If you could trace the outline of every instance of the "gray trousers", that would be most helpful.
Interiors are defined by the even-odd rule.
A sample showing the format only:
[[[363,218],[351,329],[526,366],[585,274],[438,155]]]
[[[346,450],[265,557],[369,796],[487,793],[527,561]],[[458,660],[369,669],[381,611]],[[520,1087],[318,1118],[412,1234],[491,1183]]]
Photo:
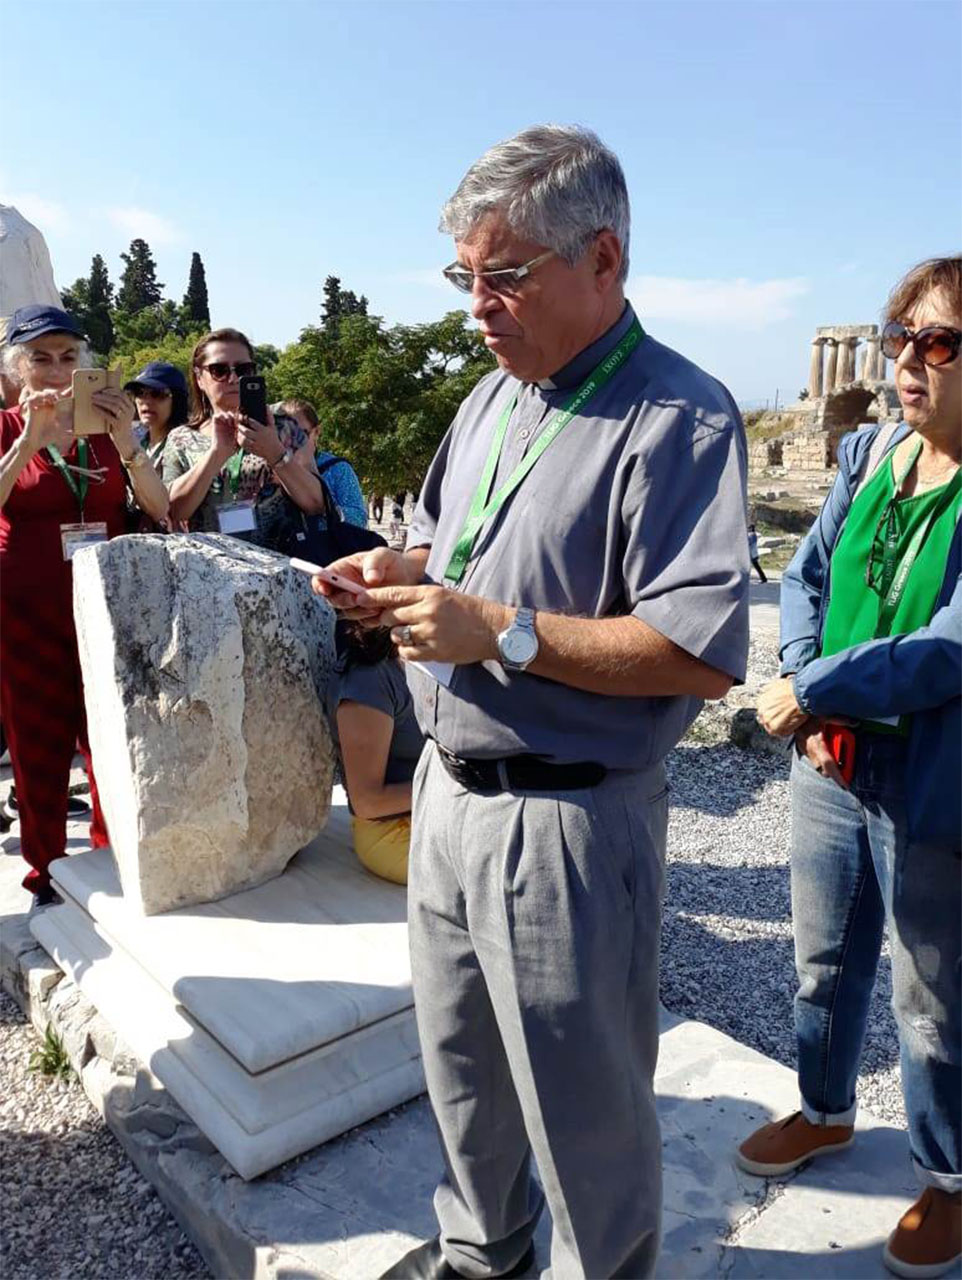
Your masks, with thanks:
[[[542,1197],[529,1173],[530,1153],[534,1153],[554,1227],[550,1274],[557,1279],[649,1276],[657,1259],[661,1211],[661,1148],[652,1087],[658,1044],[658,960],[667,806],[663,767],[644,773],[612,774],[595,788],[557,793],[472,794],[450,779],[429,742],[415,777],[413,834],[409,868],[409,924],[416,1011],[429,1093],[447,1167],[435,1197],[443,1250],[451,1265],[468,1277],[498,1276],[521,1260],[542,1209]]]

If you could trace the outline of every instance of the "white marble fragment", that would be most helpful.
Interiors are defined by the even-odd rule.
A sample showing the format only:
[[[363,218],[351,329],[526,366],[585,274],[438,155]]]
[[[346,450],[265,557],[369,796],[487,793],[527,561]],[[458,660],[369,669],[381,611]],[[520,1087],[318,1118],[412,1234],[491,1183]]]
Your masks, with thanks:
[[[125,896],[147,915],[216,899],[270,879],[323,827],[329,811],[334,755],[322,700],[333,665],[333,612],[310,591],[309,580],[289,569],[286,559],[223,535],[136,535],[81,550],[73,561],[75,613],[94,767]]]

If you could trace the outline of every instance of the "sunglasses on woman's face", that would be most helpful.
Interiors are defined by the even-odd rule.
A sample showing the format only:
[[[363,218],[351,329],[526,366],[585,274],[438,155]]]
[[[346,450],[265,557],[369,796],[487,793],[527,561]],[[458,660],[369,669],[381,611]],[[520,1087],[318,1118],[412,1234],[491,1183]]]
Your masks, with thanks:
[[[916,355],[920,361],[929,366],[936,367],[949,363],[957,357],[962,343],[962,330],[946,326],[928,326],[913,332],[900,322],[889,322],[884,327],[881,338],[881,349],[886,358],[895,360],[899,358],[908,343],[912,344]]]
[[[230,364],[226,362],[212,362],[201,367],[206,370],[215,381],[222,382],[229,380],[232,372],[238,378],[253,375],[256,371],[256,366],[254,362],[249,361]]]
[[[133,392],[135,399],[140,399],[152,401],[162,401],[171,397],[172,393],[168,390],[161,390],[154,388],[141,386],[134,388]]]

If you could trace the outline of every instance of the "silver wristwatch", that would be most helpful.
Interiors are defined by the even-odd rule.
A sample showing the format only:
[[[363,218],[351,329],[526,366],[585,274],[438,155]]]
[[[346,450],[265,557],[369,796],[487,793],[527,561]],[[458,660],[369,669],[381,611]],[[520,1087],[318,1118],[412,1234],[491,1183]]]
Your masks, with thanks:
[[[497,636],[497,647],[501,663],[508,670],[523,671],[533,662],[539,652],[539,643],[535,628],[535,611],[527,607],[520,607],[510,625]]]
[[[283,453],[274,464],[271,464],[271,469],[274,470],[278,467],[288,464],[294,460],[294,455],[289,448],[285,448]]]

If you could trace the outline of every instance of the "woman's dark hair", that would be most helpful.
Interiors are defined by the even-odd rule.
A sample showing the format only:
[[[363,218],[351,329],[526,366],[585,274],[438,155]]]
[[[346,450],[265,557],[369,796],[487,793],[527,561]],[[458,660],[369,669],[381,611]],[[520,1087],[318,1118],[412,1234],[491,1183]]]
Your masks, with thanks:
[[[354,666],[373,666],[386,659],[396,657],[396,650],[388,627],[366,628],[355,622],[344,621],[338,624],[338,647],[341,669],[345,672]]]
[[[920,302],[931,293],[944,293],[948,300],[958,308],[962,308],[962,256],[957,255],[950,257],[932,258],[915,265],[896,285],[889,297],[884,314],[884,322],[896,321],[904,323],[912,314]]]
[[[248,338],[240,331],[229,327],[206,333],[198,342],[192,351],[189,373],[191,411],[188,425],[196,428],[212,416],[212,406],[207,396],[200,388],[197,377],[197,369],[201,363],[201,358],[208,346],[216,342],[233,342],[246,346],[252,363],[256,358],[254,349]]]

